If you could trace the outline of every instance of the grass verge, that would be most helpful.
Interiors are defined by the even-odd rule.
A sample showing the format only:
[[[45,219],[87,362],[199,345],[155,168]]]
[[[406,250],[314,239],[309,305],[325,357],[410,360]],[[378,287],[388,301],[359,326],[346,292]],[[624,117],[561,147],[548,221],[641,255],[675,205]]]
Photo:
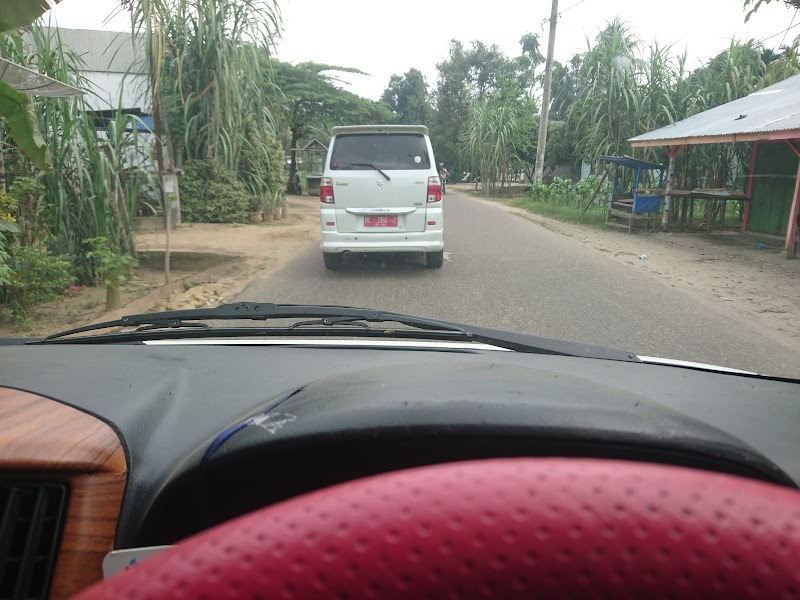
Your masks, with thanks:
[[[485,195],[472,189],[459,189],[457,190],[479,198],[490,200],[509,206],[522,209],[534,214],[566,222],[590,225],[605,228],[606,212],[604,207],[593,206],[584,213],[582,207],[578,207],[548,202],[535,201],[527,196]]]
[[[585,224],[596,226],[604,226],[606,215],[606,210],[591,209],[583,213],[583,208],[550,203],[533,201],[530,198],[524,197],[513,199],[510,203],[511,206],[522,208],[532,213],[567,222]]]
[[[606,213],[605,208],[593,206],[584,213],[582,207],[578,207],[548,202],[535,201],[527,196],[516,196],[510,197],[503,195],[485,195],[471,189],[467,190],[459,189],[458,191],[465,192],[479,198],[495,201],[505,205],[523,209],[534,214],[566,222],[590,225],[600,227],[605,227]]]

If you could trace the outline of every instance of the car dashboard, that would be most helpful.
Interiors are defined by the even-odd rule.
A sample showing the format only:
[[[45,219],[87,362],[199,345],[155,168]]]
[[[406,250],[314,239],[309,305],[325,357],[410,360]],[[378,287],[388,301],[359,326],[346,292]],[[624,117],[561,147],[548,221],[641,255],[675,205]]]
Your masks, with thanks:
[[[22,543],[7,551],[27,579],[45,582],[51,597],[66,597],[102,577],[102,560],[110,550],[171,544],[229,519],[300,494],[364,476],[426,464],[493,457],[542,456],[610,458],[678,465],[739,475],[796,488],[800,482],[800,396],[796,382],[641,363],[453,347],[328,346],[320,345],[154,344],[19,346],[0,347],[0,483],[6,508],[34,516],[19,519],[48,533],[49,542],[34,552]]]

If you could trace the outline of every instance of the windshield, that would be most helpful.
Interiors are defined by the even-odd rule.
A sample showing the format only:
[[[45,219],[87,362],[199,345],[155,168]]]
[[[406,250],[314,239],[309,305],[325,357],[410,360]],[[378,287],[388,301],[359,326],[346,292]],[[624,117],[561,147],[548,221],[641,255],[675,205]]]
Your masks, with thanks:
[[[133,313],[212,307],[234,302],[362,307],[615,349],[644,358],[705,364],[800,379],[800,261],[796,261],[800,204],[800,5],[797,0],[676,0],[666,5],[620,0],[499,1],[484,5],[413,0],[400,4],[275,0],[64,0],[19,11],[0,8],[1,81],[16,95],[0,113],[0,337],[40,337]],[[353,339],[380,321],[345,325]]]
[[[370,164],[372,168],[390,170],[422,170],[430,168],[430,160],[423,135],[408,134],[345,135],[336,136],[331,155],[330,168],[334,170],[344,170],[363,167]]]

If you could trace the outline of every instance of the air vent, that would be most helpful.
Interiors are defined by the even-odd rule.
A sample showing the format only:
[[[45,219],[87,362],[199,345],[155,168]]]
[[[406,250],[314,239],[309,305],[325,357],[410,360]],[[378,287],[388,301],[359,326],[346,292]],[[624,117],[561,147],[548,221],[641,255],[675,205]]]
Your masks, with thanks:
[[[43,599],[47,598],[50,581],[55,563],[60,536],[66,509],[67,489],[65,485],[50,483],[0,480],[0,600],[24,600]]]

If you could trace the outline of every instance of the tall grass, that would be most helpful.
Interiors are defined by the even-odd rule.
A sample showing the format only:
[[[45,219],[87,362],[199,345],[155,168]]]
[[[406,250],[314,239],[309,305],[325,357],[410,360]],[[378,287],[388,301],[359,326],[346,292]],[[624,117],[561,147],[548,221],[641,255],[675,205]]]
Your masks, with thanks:
[[[85,97],[54,98],[37,96],[34,106],[38,125],[50,153],[52,170],[37,173],[23,155],[12,148],[4,151],[5,165],[11,178],[17,175],[36,175],[44,186],[43,213],[52,237],[48,244],[54,252],[70,256],[81,280],[91,281],[92,265],[85,255],[84,240],[101,236],[113,240],[128,252],[134,252],[129,218],[139,187],[121,183],[124,171],[132,169],[129,147],[139,140],[122,134],[123,123],[127,122],[126,115],[118,115],[113,135],[105,136],[98,131],[92,118],[86,114],[88,107]],[[16,33],[0,37],[0,50],[3,56],[29,67],[57,80],[82,89],[89,89],[89,83],[82,74],[83,60],[72,50],[62,44],[58,29],[46,27],[39,22],[31,27],[27,44]]]
[[[568,179],[556,177],[549,185],[538,181],[530,186],[524,197],[512,199],[511,204],[537,214],[572,222],[591,224],[599,224],[604,222],[607,208],[607,201],[610,190],[610,186],[605,181],[595,196],[591,205],[584,209],[597,188],[597,180],[593,177],[589,177],[574,184]]]
[[[133,0],[132,5],[132,21],[134,33],[147,36],[147,46],[151,51],[153,78],[163,116],[164,128],[172,141],[171,154],[173,164],[192,159],[217,161],[229,168],[246,173],[245,181],[254,194],[267,194],[270,181],[251,168],[255,161],[269,166],[275,159],[276,130],[269,102],[277,92],[271,84],[270,58],[281,29],[281,17],[278,4],[271,0]]]
[[[513,102],[496,99],[476,100],[471,107],[465,129],[460,137],[472,172],[481,174],[481,184],[483,193],[494,193],[499,183],[502,187],[509,179],[509,170],[514,141],[517,137],[520,118],[517,107]]]

